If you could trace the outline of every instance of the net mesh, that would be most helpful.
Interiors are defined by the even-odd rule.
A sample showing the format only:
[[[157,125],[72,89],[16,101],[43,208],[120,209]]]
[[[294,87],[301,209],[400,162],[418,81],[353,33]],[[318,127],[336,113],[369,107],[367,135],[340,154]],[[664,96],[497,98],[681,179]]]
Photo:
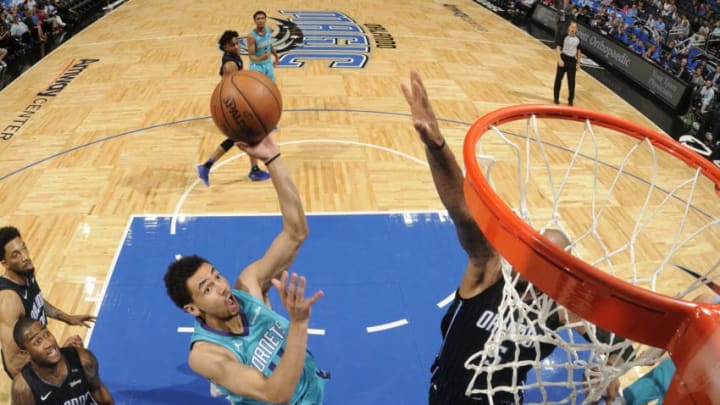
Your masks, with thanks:
[[[638,140],[624,134],[586,122],[552,119],[538,119],[534,116],[490,128],[477,143],[477,162],[494,190],[516,214],[536,230],[557,229],[569,237],[571,253],[599,269],[638,286],[682,299],[707,291],[706,282],[717,279],[720,263],[715,246],[719,246],[718,206],[713,183],[704,177],[699,169],[693,169],[654,146],[651,139]],[[577,404],[592,403],[602,397],[610,383],[635,367],[654,365],[663,355],[663,351],[640,346],[628,340],[602,339],[596,326],[579,318],[521,279],[507,262],[503,262],[504,291],[492,334],[482,349],[466,360],[465,367],[475,373],[465,395],[492,397],[502,390],[515,396],[515,402],[551,404]],[[492,385],[498,372],[513,376],[511,385]],[[509,344],[532,349],[533,356],[523,358],[521,350],[507,350]],[[617,361],[622,350],[634,351],[628,361]],[[551,356],[540,355],[547,345],[558,347]],[[677,266],[696,270],[699,277],[692,277]],[[527,379],[522,381],[522,368],[529,368]],[[554,320],[557,316],[566,321],[557,325]]]

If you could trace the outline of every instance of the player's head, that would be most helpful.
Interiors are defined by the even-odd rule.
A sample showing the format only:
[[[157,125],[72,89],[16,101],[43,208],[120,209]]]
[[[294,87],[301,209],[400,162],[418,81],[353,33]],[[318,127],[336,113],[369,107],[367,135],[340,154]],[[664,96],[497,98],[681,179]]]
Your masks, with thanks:
[[[23,240],[17,228],[10,226],[0,228],[0,246],[3,248],[0,252],[0,261],[7,271],[16,273],[22,275],[30,274],[34,272],[34,267],[28,249]]]
[[[238,55],[240,50],[238,40],[239,35],[237,31],[226,30],[221,36],[218,42],[218,45],[220,49],[226,52]]]
[[[570,240],[564,232],[558,229],[554,228],[546,228],[542,233],[543,237],[559,247],[564,250],[568,249],[571,244]],[[521,275],[518,275],[518,280],[515,287],[519,291],[525,291],[529,282]],[[514,273],[518,273],[514,269],[513,270]]]
[[[240,309],[237,299],[233,295],[229,283],[207,260],[197,255],[183,257],[170,264],[164,278],[167,293],[176,305],[194,316],[203,318],[207,321],[210,317],[216,319],[227,319],[237,315]]]
[[[577,24],[575,21],[571,21],[568,26],[568,27],[567,31],[568,35],[573,36],[576,34],[577,30]]]
[[[38,321],[27,317],[23,317],[17,321],[13,329],[13,338],[17,346],[21,349],[29,353],[32,362],[42,366],[51,366],[57,364],[62,358],[59,346],[53,334],[44,326]]]
[[[265,12],[261,10],[257,11],[253,14],[253,19],[257,27],[258,28],[262,28],[265,26],[267,17]]]

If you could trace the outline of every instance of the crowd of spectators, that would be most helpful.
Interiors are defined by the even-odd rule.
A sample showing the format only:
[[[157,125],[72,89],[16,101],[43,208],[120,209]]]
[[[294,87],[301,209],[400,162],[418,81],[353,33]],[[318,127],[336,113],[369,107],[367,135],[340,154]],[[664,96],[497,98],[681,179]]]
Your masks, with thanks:
[[[15,76],[44,56],[47,51],[61,42],[88,19],[98,10],[109,3],[108,0],[0,0],[0,89],[9,81],[8,77],[9,73]]]
[[[572,0],[566,9],[579,21],[607,36],[614,38],[645,59],[658,65],[676,77],[690,84],[692,89],[688,111],[681,118],[689,127],[689,132],[696,133],[701,141],[712,149],[719,140],[717,135],[720,131],[714,130],[712,136],[706,137],[705,132],[720,123],[720,120],[713,120],[710,116],[720,109],[720,63],[716,57],[720,40],[720,5],[713,0],[706,2],[698,0],[651,0],[647,2],[628,0]]]
[[[648,2],[625,0],[574,0],[570,11],[576,19],[607,36],[611,36],[625,45],[635,53],[660,66],[678,78],[692,85],[691,107],[697,106],[701,114],[705,112],[715,100],[720,86],[720,68],[711,55],[718,49],[714,46],[720,39],[720,7],[716,2],[706,3],[696,0],[652,0]]]

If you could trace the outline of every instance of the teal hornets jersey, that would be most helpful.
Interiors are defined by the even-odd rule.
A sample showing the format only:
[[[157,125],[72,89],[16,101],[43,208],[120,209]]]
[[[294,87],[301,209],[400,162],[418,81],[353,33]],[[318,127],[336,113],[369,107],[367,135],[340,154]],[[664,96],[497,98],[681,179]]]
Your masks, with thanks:
[[[198,341],[207,341],[221,346],[233,353],[239,362],[258,370],[266,376],[270,376],[283,355],[288,331],[289,321],[271,310],[262,301],[246,292],[234,288],[232,292],[240,304],[241,311],[240,315],[244,331],[240,336],[222,331],[212,329],[199,319],[195,323],[191,344]],[[329,376],[327,372],[317,369],[315,360],[311,354],[307,351],[304,368],[290,403],[292,405],[314,405],[322,403],[325,381]],[[215,385],[223,395],[227,395],[231,403],[237,405],[257,405],[265,403],[235,395],[219,385]]]
[[[269,58],[261,62],[257,62],[251,61],[251,64],[273,64],[272,49],[272,36],[271,31],[269,26],[265,26],[265,34],[261,37],[254,28],[250,34],[252,35],[255,41],[255,51],[254,56],[259,57],[268,52]]]

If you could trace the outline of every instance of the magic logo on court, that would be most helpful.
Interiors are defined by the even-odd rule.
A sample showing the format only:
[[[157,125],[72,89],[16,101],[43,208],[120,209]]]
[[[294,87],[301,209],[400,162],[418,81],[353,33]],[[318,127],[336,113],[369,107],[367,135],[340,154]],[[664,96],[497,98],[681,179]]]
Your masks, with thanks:
[[[307,61],[326,61],[331,68],[363,68],[368,62],[372,48],[387,49],[396,49],[395,39],[381,24],[364,24],[364,27],[342,12],[334,11],[312,11],[280,10],[279,14],[289,17],[285,19],[272,17],[267,18],[274,21],[273,38],[273,46],[279,55],[279,66],[284,67],[301,68]],[[239,42],[243,54],[247,54],[246,38],[240,38]]]

